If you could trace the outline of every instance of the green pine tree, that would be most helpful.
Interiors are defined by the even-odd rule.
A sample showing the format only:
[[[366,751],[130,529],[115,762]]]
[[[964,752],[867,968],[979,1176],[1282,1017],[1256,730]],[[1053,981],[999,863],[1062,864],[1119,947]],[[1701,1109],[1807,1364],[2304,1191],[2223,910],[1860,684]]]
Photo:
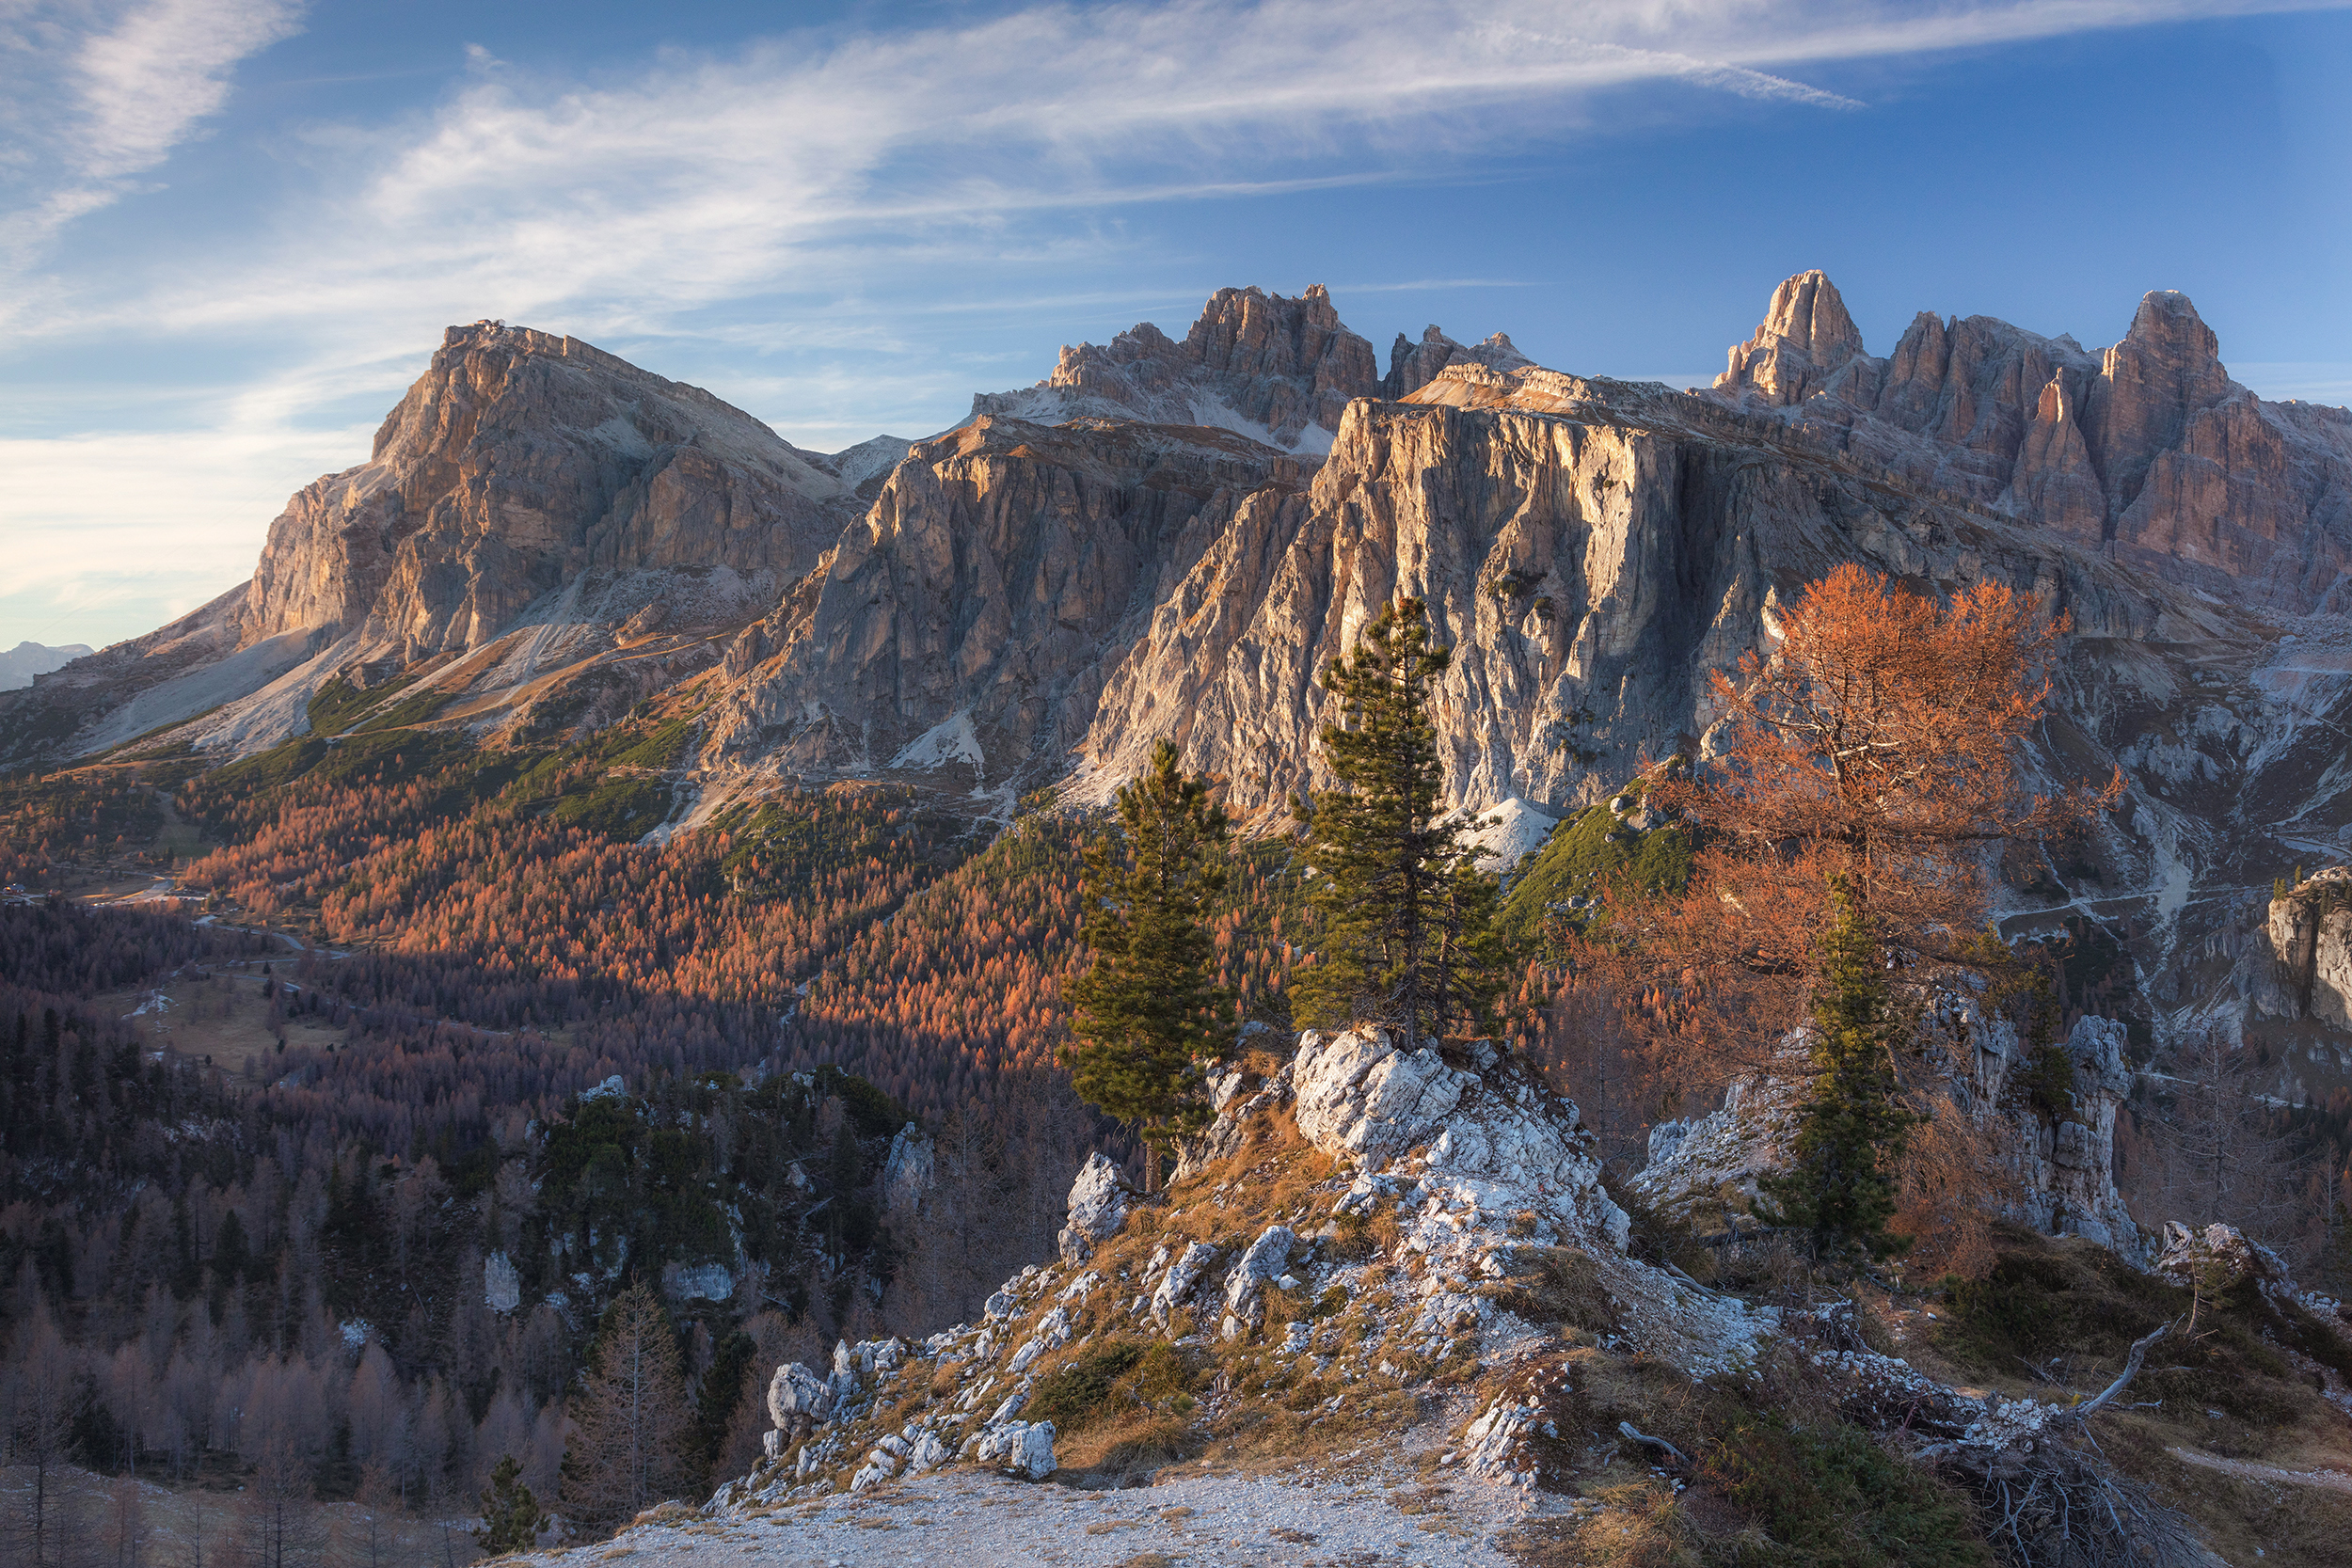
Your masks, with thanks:
[[[519,1463],[511,1454],[501,1458],[494,1469],[490,1487],[480,1495],[484,1516],[482,1525],[471,1531],[474,1541],[487,1553],[494,1556],[532,1548],[548,1521],[531,1490],[521,1482]]]
[[[1143,773],[1118,792],[1118,823],[1088,851],[1082,942],[1094,952],[1091,966],[1067,987],[1073,1039],[1060,1053],[1078,1095],[1093,1107],[1139,1129],[1146,1144],[1146,1190],[1156,1190],[1164,1147],[1207,1120],[1200,1064],[1221,1050],[1232,998],[1220,984],[1208,922],[1213,903],[1225,888],[1232,825],[1203,779],[1182,776],[1176,747],[1163,739]]]
[[[1909,1241],[1885,1229],[1896,1210],[1896,1165],[1914,1118],[1900,1103],[1891,1045],[1899,1031],[1879,942],[1842,877],[1830,889],[1836,918],[1822,939],[1822,975],[1813,1004],[1813,1092],[1804,1110],[1788,1169],[1759,1182],[1768,1222],[1810,1230],[1817,1259],[1831,1259],[1861,1253],[1874,1259],[1900,1253]]]
[[[1295,1015],[1311,1027],[1342,1027],[1359,1022],[1395,1027],[1416,1037],[1439,1036],[1457,1026],[1479,1034],[1493,1030],[1492,1005],[1502,989],[1506,953],[1496,921],[1500,896],[1498,879],[1475,870],[1475,852],[1442,811],[1444,774],[1429,708],[1429,686],[1450,664],[1450,649],[1433,646],[1424,605],[1408,597],[1389,607],[1325,673],[1322,685],[1341,702],[1343,722],[1322,731],[1325,758],[1341,787],[1294,804],[1306,828],[1307,858],[1314,872],[1309,900],[1318,918],[1320,956],[1294,980]]]

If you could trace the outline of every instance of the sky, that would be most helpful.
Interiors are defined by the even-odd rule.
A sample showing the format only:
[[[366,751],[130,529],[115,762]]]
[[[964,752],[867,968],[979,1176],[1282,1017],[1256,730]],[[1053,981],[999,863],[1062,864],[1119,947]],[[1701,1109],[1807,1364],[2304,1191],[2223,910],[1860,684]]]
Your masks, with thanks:
[[[1789,273],[1823,267],[1881,354],[1917,310],[1994,315],[2097,347],[2121,336],[2146,290],[2188,292],[2237,378],[2265,396],[2352,403],[2352,12],[2344,4],[2209,0],[1184,0],[1165,5],[547,3],[524,0],[365,7],[285,0],[0,0],[0,642],[108,643],[150,629],[243,581],[287,496],[317,476],[365,462],[373,432],[453,324],[490,317],[579,337],[744,407],[801,446],[831,451],[881,432],[921,437],[962,420],[972,396],[1044,377],[1059,347],[1152,320],[1178,337],[1217,286],[1329,287],[1343,318],[1378,349],[1434,322],[1465,341],[1502,329],[1535,361],[1566,371],[1704,384]]]

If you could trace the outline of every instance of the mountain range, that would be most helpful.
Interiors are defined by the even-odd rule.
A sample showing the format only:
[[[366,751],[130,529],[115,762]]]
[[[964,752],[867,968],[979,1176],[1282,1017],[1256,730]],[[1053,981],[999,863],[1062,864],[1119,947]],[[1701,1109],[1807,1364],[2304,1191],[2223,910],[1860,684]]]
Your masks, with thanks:
[[[15,689],[31,684],[35,676],[51,672],[93,652],[86,643],[52,647],[23,640],[15,648],[0,653],[0,690]]]
[[[1816,271],[1787,279],[1711,388],[1683,390],[1535,367],[1502,333],[1467,346],[1434,327],[1378,358],[1323,291],[1219,290],[1180,341],[1149,325],[1070,349],[1036,387],[976,396],[968,420],[933,437],[804,452],[728,404],[570,339],[487,321],[452,328],[358,466],[304,486],[272,524],[253,578],[183,619],[0,694],[0,761],[22,767],[122,749],[232,760],[307,734],[327,685],[402,694],[404,722],[495,742],[590,733],[657,693],[689,693],[699,718],[661,834],[781,785],[891,778],[973,816],[1000,816],[1037,785],[1099,801],[1166,736],[1260,826],[1317,778],[1310,742],[1327,712],[1315,674],[1391,596],[1419,594],[1454,653],[1438,712],[1452,803],[1542,827],[1612,792],[1647,761],[1708,745],[1708,673],[1765,644],[1778,602],[1842,561],[1940,591],[1989,577],[2031,592],[2072,626],[2037,764],[2047,778],[2124,774],[2127,795],[2085,850],[2063,863],[2010,866],[2002,912],[2013,931],[2072,919],[2098,929],[2153,1009],[2188,1015],[2257,985],[2249,932],[2274,876],[2342,854],[2351,816],[2343,752],[2352,647],[2341,626],[2352,560],[2352,412],[2262,399],[2229,378],[2215,336],[2183,294],[2148,293],[2122,341],[2097,352],[1986,317],[1917,316],[1887,356],[1871,356],[1831,280]],[[2288,1077],[2317,1088],[2344,1066],[2331,1043],[2299,1024]]]

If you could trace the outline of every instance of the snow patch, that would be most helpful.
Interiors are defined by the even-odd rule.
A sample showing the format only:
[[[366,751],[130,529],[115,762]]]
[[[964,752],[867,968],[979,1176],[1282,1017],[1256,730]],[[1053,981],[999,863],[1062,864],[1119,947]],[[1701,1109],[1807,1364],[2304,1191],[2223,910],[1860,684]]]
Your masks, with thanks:
[[[984,768],[984,759],[969,710],[952,715],[902,748],[885,766],[890,768],[935,769],[953,762],[963,762],[979,773]]]

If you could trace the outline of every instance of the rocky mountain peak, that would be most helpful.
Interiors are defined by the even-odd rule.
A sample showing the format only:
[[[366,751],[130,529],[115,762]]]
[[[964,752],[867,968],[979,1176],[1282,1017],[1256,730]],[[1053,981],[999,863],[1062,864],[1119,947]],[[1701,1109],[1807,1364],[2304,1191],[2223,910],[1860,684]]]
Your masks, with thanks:
[[[2185,294],[2162,290],[2146,294],[2124,339],[2100,354],[2086,353],[2071,336],[2043,337],[1993,317],[1917,315],[1889,358],[1868,356],[1834,286],[1818,271],[1784,280],[1755,337],[1733,349],[1708,397],[1798,427],[1804,436],[1916,491],[1954,496],[2032,522],[2181,584],[2299,611],[2323,604],[2352,564],[2334,497],[2352,484],[2352,427],[2338,412],[2302,404],[2268,405],[2229,379],[2215,336]]]
[[[241,646],[298,631],[327,641],[373,623],[372,640],[411,656],[478,645],[505,628],[532,603],[595,567],[622,570],[720,567],[781,582],[805,570],[840,524],[834,509],[850,487],[756,420],[702,389],[656,376],[580,341],[491,321],[449,328],[430,365],[379,428],[369,463],[306,486],[273,524],[241,616]]]
[[[1405,398],[1429,384],[1453,364],[1477,364],[1502,372],[1532,365],[1503,332],[1493,333],[1476,346],[1466,346],[1448,337],[1437,324],[1427,325],[1418,344],[1399,333],[1391,350],[1391,368],[1382,383],[1382,395],[1392,400]]]
[[[2106,351],[2090,406],[2095,458],[2112,494],[2124,508],[2137,499],[2151,467],[2162,451],[2179,446],[2194,416],[2243,391],[2230,378],[2219,358],[2217,339],[2184,293],[2156,290],[2143,296],[2126,338]]]
[[[1051,425],[1088,416],[1233,430],[1279,449],[1319,453],[1327,450],[1348,401],[1380,393],[1381,382],[1371,344],[1342,323],[1325,287],[1314,284],[1295,299],[1252,287],[1221,289],[1211,296],[1181,343],[1147,322],[1120,334],[1107,345],[1063,346],[1054,373],[1032,388],[974,397],[973,418],[1000,415]]]
[[[1792,405],[1825,388],[1836,372],[1866,353],[1861,336],[1833,282],[1821,272],[1816,269],[1786,278],[1775,291],[1765,319],[1749,341],[1729,350],[1727,370],[1715,380],[1715,388],[1727,391],[1752,390],[1775,405]]]

